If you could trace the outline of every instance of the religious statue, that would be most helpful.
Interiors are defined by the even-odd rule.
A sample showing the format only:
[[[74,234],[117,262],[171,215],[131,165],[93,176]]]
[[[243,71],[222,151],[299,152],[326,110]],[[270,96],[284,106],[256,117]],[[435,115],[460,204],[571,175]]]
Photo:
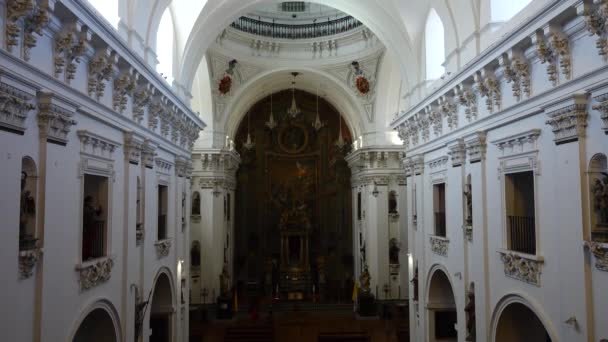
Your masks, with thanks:
[[[201,212],[201,208],[200,207],[201,205],[200,196],[198,192],[193,193],[192,202],[191,215],[196,215],[200,216]]]
[[[469,290],[467,292],[467,303],[464,310],[465,310],[467,316],[466,319],[466,330],[467,334],[466,337],[466,341],[476,341],[476,329],[475,302],[474,283],[471,283]]]
[[[411,282],[413,285],[413,290],[414,294],[413,295],[413,299],[414,301],[418,301],[418,286],[419,280],[418,267],[417,265],[414,272],[414,276]]]
[[[364,266],[364,269],[360,276],[360,292],[363,294],[369,294],[371,291],[370,285],[371,283],[371,277],[369,273],[368,268],[367,266]]]
[[[465,216],[465,222],[467,226],[472,226],[473,221],[472,212],[472,192],[471,185],[469,182],[467,185],[466,183],[464,190],[464,194],[466,206],[465,211],[466,209]]]
[[[594,208],[597,214],[597,226],[608,226],[608,175],[605,174],[603,180],[596,179],[592,190],[594,203]]]
[[[391,238],[389,242],[389,260],[390,264],[399,264],[399,256],[400,248],[399,243],[396,238]]]
[[[30,191],[26,190],[27,182],[27,177],[28,177],[26,172],[21,172],[21,185],[20,206],[20,210],[19,233],[21,238],[25,238],[28,233],[27,227],[29,220],[33,218],[35,214],[35,200]]]
[[[95,234],[96,224],[101,221],[101,215],[103,211],[102,206],[95,206],[93,202],[93,197],[89,195],[84,198],[83,217],[83,259],[87,260],[91,258],[96,257],[93,250],[95,241],[94,238]]]
[[[225,297],[229,297],[230,296],[231,288],[231,281],[229,273],[228,273],[226,265],[224,265],[222,272],[219,277],[220,277],[220,290],[221,296]]]

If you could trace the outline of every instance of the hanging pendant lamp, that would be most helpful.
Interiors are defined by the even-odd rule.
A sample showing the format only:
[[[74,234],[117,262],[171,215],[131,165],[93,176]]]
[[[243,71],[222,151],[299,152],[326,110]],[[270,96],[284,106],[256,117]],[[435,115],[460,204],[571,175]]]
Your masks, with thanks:
[[[290,108],[288,109],[287,114],[293,119],[294,119],[301,114],[301,111],[297,105],[295,97],[295,91],[296,77],[300,74],[297,72],[293,72],[292,75],[293,75],[292,88],[292,103]]]
[[[319,87],[317,87],[316,100],[316,117],[314,122],[312,125],[315,130],[318,131],[325,126],[325,123],[321,122],[319,112]]]
[[[339,134],[338,139],[335,143],[335,146],[339,148],[341,151],[346,145],[346,143],[343,137],[341,125],[342,121],[341,113],[339,113]]]
[[[268,121],[265,124],[270,130],[274,130],[278,125],[278,124],[275,120],[273,114],[273,94],[271,90],[270,99],[271,103],[270,107],[270,113]]]
[[[248,111],[247,116],[248,122],[247,135],[247,139],[244,143],[243,145],[246,150],[251,150],[255,147],[255,143],[252,141],[250,133],[250,115]]]

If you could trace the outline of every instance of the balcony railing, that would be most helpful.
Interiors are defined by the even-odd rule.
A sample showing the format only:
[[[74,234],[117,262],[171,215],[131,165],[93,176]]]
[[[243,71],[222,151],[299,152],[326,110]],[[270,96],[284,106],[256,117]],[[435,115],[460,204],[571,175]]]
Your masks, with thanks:
[[[515,216],[507,216],[507,220],[510,243],[510,250],[528,254],[536,254],[536,245],[535,222],[535,217]]]
[[[241,17],[231,24],[231,27],[244,32],[270,38],[289,39],[308,39],[334,35],[346,32],[359,27],[363,24],[352,16],[347,16],[342,18],[317,23],[297,25],[280,24],[258,20],[247,17]]]
[[[101,220],[93,222],[91,225],[84,227],[83,232],[83,261],[103,257],[105,254],[105,221],[99,221]]]
[[[158,233],[157,240],[163,240],[167,238],[167,215],[158,215]]]
[[[438,236],[442,237],[446,237],[446,216],[445,212],[435,212],[435,235]]]

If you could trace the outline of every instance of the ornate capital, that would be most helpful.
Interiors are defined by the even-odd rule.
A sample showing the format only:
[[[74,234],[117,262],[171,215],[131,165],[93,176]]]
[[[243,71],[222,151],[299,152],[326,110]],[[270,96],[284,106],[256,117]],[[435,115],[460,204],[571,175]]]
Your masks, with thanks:
[[[172,240],[168,239],[164,240],[163,240],[155,242],[155,247],[157,254],[158,259],[168,256],[170,252],[172,244]]]
[[[58,99],[53,93],[39,93],[38,98],[38,108],[39,106],[38,118],[39,132],[42,139],[62,145],[66,145],[68,141],[68,135],[72,126],[77,125],[76,121],[72,119],[76,111],[76,107]]]
[[[504,272],[506,276],[540,287],[540,283],[541,267],[544,261],[542,257],[531,256],[507,250],[502,250],[498,252],[504,265]]]
[[[111,80],[116,73],[118,60],[119,58],[118,54],[108,47],[99,50],[89,62],[88,90],[89,96],[96,98],[98,100],[104,95],[106,84],[106,82]]]
[[[33,96],[13,86],[3,82],[0,82],[0,126],[7,130],[23,134],[26,129],[26,120],[30,111],[36,108],[32,102]]]
[[[85,291],[97,286],[108,281],[111,277],[111,272],[114,265],[114,262],[112,258],[105,258],[94,263],[90,265],[77,265],[76,270],[79,274],[79,279],[80,287],[81,291]]]
[[[151,142],[150,140],[146,139],[144,142],[141,155],[142,162],[145,167],[151,169],[154,167],[154,161],[156,156],[156,152],[157,145]]]
[[[429,240],[430,244],[430,248],[432,252],[438,255],[442,256],[447,257],[448,250],[449,244],[449,239],[442,237],[434,236],[430,236]]]
[[[559,83],[560,73],[568,80],[571,78],[571,62],[569,40],[558,25],[549,24],[542,29],[538,31],[531,37],[533,42],[536,46],[537,54],[542,64],[547,64],[547,75],[554,86]]]
[[[413,156],[412,159],[414,174],[416,175],[420,175],[424,173],[424,165],[425,167],[424,161],[424,157],[422,156]]]
[[[26,279],[32,276],[34,267],[38,262],[42,256],[43,252],[40,248],[33,248],[35,249],[20,251],[19,254],[19,271],[20,279]]]
[[[596,259],[596,263],[595,268],[601,271],[608,272],[608,245],[599,243],[592,241],[585,241],[584,246],[593,254]]]
[[[128,162],[135,165],[139,165],[141,159],[141,155],[144,148],[144,144],[145,140],[143,138],[139,137],[132,132],[126,132],[125,135],[125,142],[124,147],[125,157]]]
[[[469,158],[469,163],[481,162],[479,161],[485,160],[486,150],[487,145],[486,144],[486,134],[483,132],[478,132],[473,135],[465,140],[466,148]]]
[[[545,112],[549,118],[545,123],[550,125],[555,136],[554,140],[556,144],[560,144],[577,141],[581,137],[585,136],[588,118],[587,107],[587,99],[586,95],[576,95],[545,108]]]
[[[458,140],[448,145],[449,152],[448,153],[451,159],[453,167],[457,167],[463,165],[466,161],[466,149],[465,144],[463,139],[458,139]]]
[[[187,169],[190,164],[188,159],[184,157],[180,156],[176,157],[175,167],[176,175],[179,177],[185,177],[187,172]]]
[[[608,92],[605,93],[594,97],[594,99],[598,104],[592,107],[592,109],[600,112],[600,117],[603,123],[603,129],[607,135],[608,133]]]

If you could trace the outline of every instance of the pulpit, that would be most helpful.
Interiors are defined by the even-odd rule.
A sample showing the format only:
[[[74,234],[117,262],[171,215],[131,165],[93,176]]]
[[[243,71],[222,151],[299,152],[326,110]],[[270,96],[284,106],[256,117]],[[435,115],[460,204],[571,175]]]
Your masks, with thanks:
[[[311,282],[309,252],[309,244],[311,225],[305,209],[296,207],[285,211],[281,216],[280,224],[281,244],[280,287],[285,297],[289,300],[304,300],[306,295],[311,289]]]

